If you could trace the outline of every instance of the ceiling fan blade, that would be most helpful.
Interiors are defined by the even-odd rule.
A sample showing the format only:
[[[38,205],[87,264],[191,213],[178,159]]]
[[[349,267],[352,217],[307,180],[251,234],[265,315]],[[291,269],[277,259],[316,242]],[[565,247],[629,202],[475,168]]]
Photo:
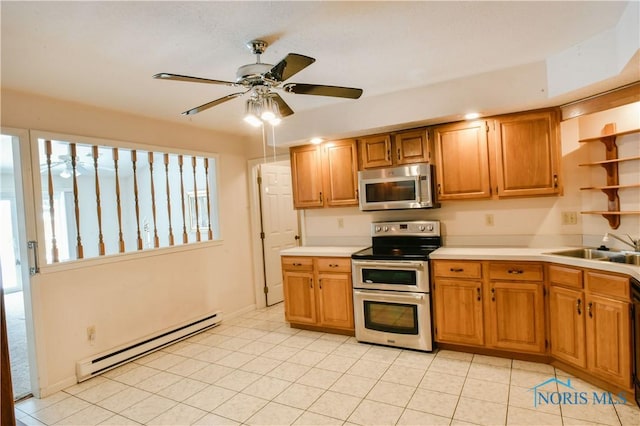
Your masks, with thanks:
[[[277,102],[280,114],[281,117],[285,117],[293,114],[294,112],[284,100],[284,99],[280,97],[277,93],[273,93],[268,96],[270,96]]]
[[[233,82],[217,80],[188,76],[166,73],[160,73],[153,75],[153,78],[167,80],[181,81],[212,84],[215,84],[231,86],[237,86],[237,84]]]
[[[184,115],[192,115],[203,111],[212,107],[220,104],[243,95],[247,92],[237,92],[239,93],[234,93],[204,104],[186,111],[181,113]]]
[[[288,92],[298,94],[315,95],[357,99],[362,95],[363,91],[362,89],[336,86],[320,85],[308,84],[290,83],[283,86],[283,89]]]
[[[267,77],[281,82],[286,80],[313,63],[315,59],[310,57],[294,53],[289,53],[286,57],[277,64],[267,73]]]

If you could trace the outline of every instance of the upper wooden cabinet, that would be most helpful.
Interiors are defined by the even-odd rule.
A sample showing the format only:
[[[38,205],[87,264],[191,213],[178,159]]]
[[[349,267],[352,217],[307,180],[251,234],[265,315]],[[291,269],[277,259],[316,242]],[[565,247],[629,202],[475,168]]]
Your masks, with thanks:
[[[490,198],[491,194],[491,189],[489,169],[489,151],[487,135],[488,127],[486,121],[474,121],[437,126],[433,129],[436,158],[436,173],[438,200]]]
[[[463,122],[437,126],[433,129],[435,144],[438,193],[440,200],[461,199],[502,198],[562,194],[560,171],[560,147],[557,114],[556,110],[542,110],[533,112],[513,114],[495,117],[484,121]]]
[[[357,145],[355,140],[330,141],[319,145],[307,145],[290,148],[294,209],[306,208],[333,207],[342,206],[358,206],[357,187]]]
[[[366,169],[403,165],[407,164],[431,162],[431,150],[427,129],[416,129],[393,134],[383,134],[364,137],[358,140],[360,155],[360,169]]]
[[[496,177],[497,195],[502,198],[509,197],[539,195],[553,195],[562,193],[559,170],[560,158],[559,134],[557,113],[554,109],[537,112],[514,114],[494,118],[494,136],[496,156]]]

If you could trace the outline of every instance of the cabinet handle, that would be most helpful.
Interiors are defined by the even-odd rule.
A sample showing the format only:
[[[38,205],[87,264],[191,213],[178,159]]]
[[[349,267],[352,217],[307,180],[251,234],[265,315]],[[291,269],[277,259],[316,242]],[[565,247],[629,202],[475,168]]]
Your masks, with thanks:
[[[319,199],[322,204],[323,201],[323,195],[321,191],[319,194]]]
[[[322,279],[319,279],[319,289],[322,289]]]
[[[298,267],[303,265],[300,263],[293,263],[293,266]]]
[[[480,301],[481,301],[481,291],[480,287],[478,287],[476,288],[477,296],[477,300]]]
[[[312,290],[313,288],[313,279],[311,278],[309,279],[310,287]]]
[[[387,152],[386,158],[387,162],[390,161],[390,149],[388,149]]]
[[[442,194],[441,185],[442,184],[439,184],[437,185],[438,189],[438,194],[440,195]]]
[[[399,148],[397,151],[397,160],[401,160],[401,152]]]
[[[494,303],[495,301],[495,288],[492,288],[491,291],[492,297],[491,299]]]
[[[593,318],[592,305],[594,304],[591,302],[589,302],[587,306],[587,311],[590,318]]]
[[[464,269],[462,268],[450,268],[450,272],[461,273],[459,272],[464,272]]]
[[[339,264],[329,264],[329,267],[334,268],[339,267]]]
[[[507,273],[515,275],[523,274],[525,272],[522,270],[516,270],[512,269],[507,271],[509,272]]]
[[[554,174],[553,176],[554,188],[558,188],[558,178],[557,174]]]
[[[577,314],[580,315],[581,315],[582,312],[581,307],[581,299],[577,299],[576,304]]]

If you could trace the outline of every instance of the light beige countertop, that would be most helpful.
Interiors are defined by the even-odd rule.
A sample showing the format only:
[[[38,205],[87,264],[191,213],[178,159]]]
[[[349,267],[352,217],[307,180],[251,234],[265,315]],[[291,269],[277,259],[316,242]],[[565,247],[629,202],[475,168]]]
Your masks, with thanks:
[[[359,251],[368,247],[366,246],[300,246],[287,249],[281,250],[279,255],[286,256],[309,256],[340,257],[350,257],[352,253]]]
[[[584,259],[551,254],[549,253],[565,250],[575,249],[577,247],[535,248],[517,248],[495,247],[440,247],[429,255],[430,259],[473,260],[494,260],[517,261],[537,261],[548,262],[595,269],[626,274],[640,281],[640,266],[626,264],[607,261]]]

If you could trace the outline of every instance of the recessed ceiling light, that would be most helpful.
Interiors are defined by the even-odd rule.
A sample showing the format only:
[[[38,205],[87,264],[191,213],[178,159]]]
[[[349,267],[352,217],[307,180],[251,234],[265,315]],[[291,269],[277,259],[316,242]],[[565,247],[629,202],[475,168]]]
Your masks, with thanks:
[[[318,137],[315,137],[311,139],[311,143],[314,144],[319,144],[324,141],[323,140],[323,139]]]
[[[476,112],[473,112],[465,114],[464,118],[467,120],[472,120],[477,118],[480,117],[480,114]]]

